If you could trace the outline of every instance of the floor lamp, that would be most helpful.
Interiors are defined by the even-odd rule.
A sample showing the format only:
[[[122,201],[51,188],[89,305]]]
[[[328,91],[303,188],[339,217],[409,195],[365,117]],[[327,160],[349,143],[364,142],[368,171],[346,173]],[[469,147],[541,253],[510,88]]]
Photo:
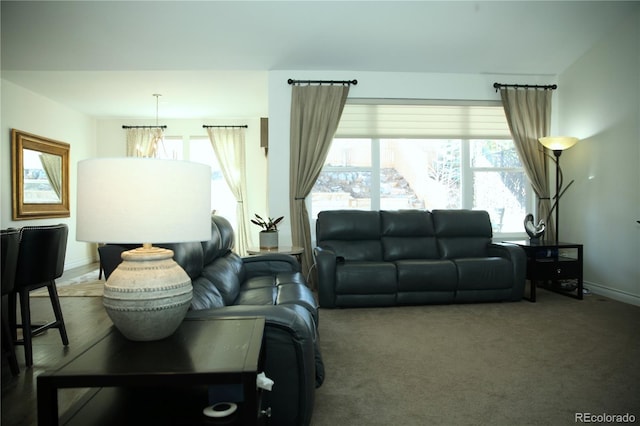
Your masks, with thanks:
[[[559,202],[561,197],[568,188],[573,182],[573,179],[563,190],[563,179],[559,161],[563,151],[571,147],[577,143],[579,139],[574,137],[544,137],[539,139],[539,142],[546,148],[552,150],[555,157],[554,159],[556,166],[556,185],[555,200],[553,205],[549,212],[548,221],[555,208],[555,239],[556,245],[559,241]]]

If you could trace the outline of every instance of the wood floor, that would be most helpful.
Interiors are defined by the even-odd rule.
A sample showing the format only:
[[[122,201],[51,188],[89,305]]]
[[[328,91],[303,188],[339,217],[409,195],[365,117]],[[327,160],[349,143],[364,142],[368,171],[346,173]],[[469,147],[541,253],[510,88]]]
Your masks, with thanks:
[[[17,356],[21,372],[18,377],[13,377],[4,358],[2,364],[2,389],[1,424],[5,426],[30,425],[37,426],[37,416],[36,383],[38,375],[47,370],[54,368],[65,360],[76,354],[112,325],[102,305],[102,297],[64,297],[60,299],[69,340],[69,347],[63,347],[58,329],[49,330],[33,340],[33,367],[25,369],[24,352],[21,346],[17,346]],[[31,297],[31,307],[33,322],[46,322],[54,317],[48,297]],[[84,394],[85,390],[64,390],[59,393],[61,413],[67,407]],[[97,268],[97,263],[65,272],[61,279],[73,278],[91,271]]]

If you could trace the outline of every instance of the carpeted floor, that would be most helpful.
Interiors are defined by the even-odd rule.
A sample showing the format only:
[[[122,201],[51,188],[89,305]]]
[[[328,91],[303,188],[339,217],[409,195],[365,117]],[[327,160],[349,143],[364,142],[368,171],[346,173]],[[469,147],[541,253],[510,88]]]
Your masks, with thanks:
[[[312,426],[366,425],[565,425],[576,424],[576,413],[607,414],[631,414],[640,420],[640,308],[595,295],[586,296],[582,302],[540,289],[537,302],[495,303],[406,307],[320,310],[320,343],[326,371],[325,383],[317,390]],[[60,297],[101,296],[105,280],[97,280],[96,270],[70,280],[60,281],[57,286]],[[32,292],[32,296],[47,296],[44,289]]]
[[[326,369],[326,382],[317,390],[312,426],[357,425],[575,425],[575,413],[610,414],[633,413],[640,422],[640,308],[592,295],[580,301],[541,290],[538,302],[500,303],[383,308],[321,310],[319,327],[321,347]]]

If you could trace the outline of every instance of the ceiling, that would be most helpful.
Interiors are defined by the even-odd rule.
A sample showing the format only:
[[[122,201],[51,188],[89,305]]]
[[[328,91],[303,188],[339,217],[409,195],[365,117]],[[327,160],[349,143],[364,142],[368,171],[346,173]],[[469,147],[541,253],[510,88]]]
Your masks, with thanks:
[[[176,118],[253,117],[267,114],[267,83],[269,70],[304,70],[558,75],[640,6],[639,2],[585,1],[201,1],[1,1],[1,58],[2,78],[97,118],[156,118],[155,92],[160,94],[159,117]]]

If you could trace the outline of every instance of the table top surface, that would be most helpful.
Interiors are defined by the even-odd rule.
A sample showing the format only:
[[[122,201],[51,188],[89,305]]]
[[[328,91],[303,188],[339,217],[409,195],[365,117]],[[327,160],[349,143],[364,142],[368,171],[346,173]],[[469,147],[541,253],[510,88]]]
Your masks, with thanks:
[[[536,242],[532,242],[529,240],[519,240],[517,241],[503,241],[506,243],[510,243],[515,244],[522,247],[543,248],[574,248],[581,247],[582,244],[566,242],[558,242],[558,243],[542,241]]]
[[[295,246],[280,246],[276,248],[266,248],[252,247],[247,250],[248,253],[253,255],[258,254],[265,254],[274,253],[294,255],[298,255],[303,253],[304,249],[303,247]]]
[[[235,317],[229,318],[198,320],[185,320],[174,334],[162,340],[147,342],[131,341],[127,339],[114,327],[75,357],[58,368],[44,373],[40,377],[56,380],[64,378],[74,379],[78,382],[95,383],[120,377],[129,381],[144,378],[167,376],[177,378],[198,375],[208,376],[223,373],[240,373],[257,371],[264,329],[264,317]],[[66,383],[70,387],[76,387],[78,383]]]

